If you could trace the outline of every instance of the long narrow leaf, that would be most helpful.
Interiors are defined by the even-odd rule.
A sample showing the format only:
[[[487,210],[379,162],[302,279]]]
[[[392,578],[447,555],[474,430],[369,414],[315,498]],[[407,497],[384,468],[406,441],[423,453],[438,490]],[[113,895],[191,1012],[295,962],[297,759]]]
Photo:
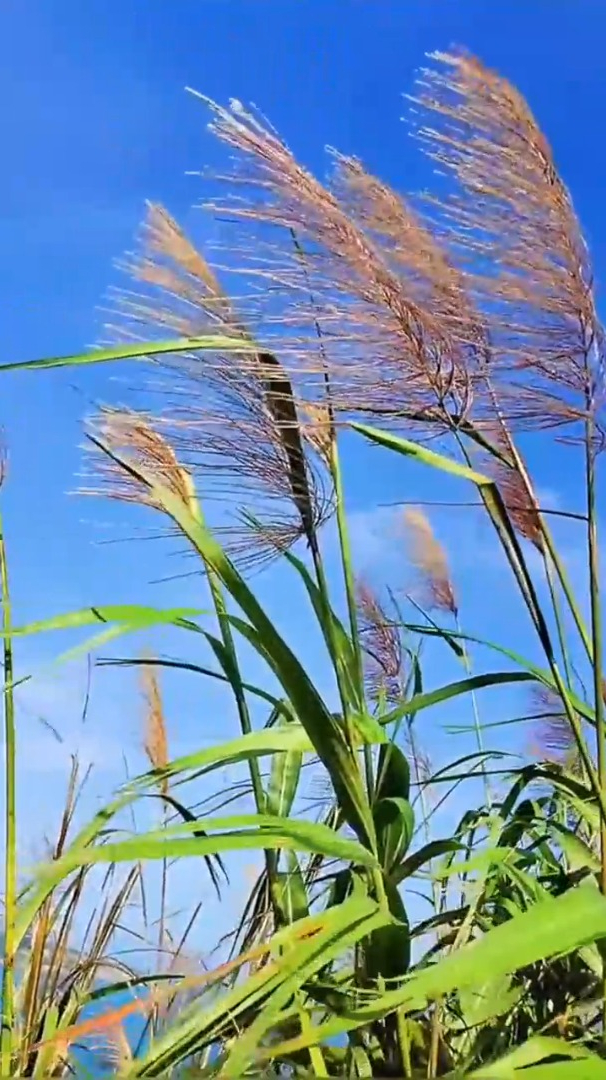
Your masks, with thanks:
[[[233,339],[226,336],[211,335],[197,338],[181,338],[159,342],[142,342],[134,344],[94,350],[80,354],[0,364],[0,372],[47,369],[79,366],[118,361],[128,359],[143,359],[159,355],[207,350],[244,352],[251,347],[240,339]]]
[[[140,472],[141,479],[153,489],[155,499],[173,519],[217,576],[248,619],[249,625],[234,618],[230,620],[265,659],[279,680],[292,704],[298,719],[305,728],[317,753],[330,775],[340,804],[350,825],[364,844],[374,845],[374,828],[355,753],[346,740],[344,727],[327,707],[300,663],[266,614],[241,576],[210,532],[173,493]]]

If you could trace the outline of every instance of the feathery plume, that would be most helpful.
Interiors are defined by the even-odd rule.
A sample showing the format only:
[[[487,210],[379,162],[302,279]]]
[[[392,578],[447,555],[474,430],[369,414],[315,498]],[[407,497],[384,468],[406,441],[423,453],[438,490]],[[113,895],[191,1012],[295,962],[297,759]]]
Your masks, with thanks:
[[[303,437],[315,451],[326,466],[330,468],[332,442],[334,437],[333,430],[333,423],[329,406],[323,402],[300,401],[298,405],[298,411],[301,419],[300,424]]]
[[[546,687],[534,688],[532,695],[532,702],[537,714],[532,744],[541,758],[562,766],[578,777],[584,777],[585,771],[577,746],[571,726],[560,697],[553,691]]]
[[[490,380],[497,388],[508,419],[527,427],[549,427],[573,423],[603,403],[603,334],[595,310],[592,272],[587,249],[569,194],[556,169],[550,147],[521,94],[504,79],[469,55],[436,53],[439,68],[423,72],[416,101],[429,115],[428,124],[419,126],[418,135],[430,156],[458,182],[458,193],[437,204],[450,244],[465,266],[470,293],[485,316],[488,331]]]
[[[356,589],[356,593],[361,641],[365,656],[365,680],[367,692],[370,699],[376,701],[383,697],[389,702],[398,701],[403,695],[402,670],[402,648],[398,627],[388,615],[375,592],[366,582],[359,580]]]
[[[491,454],[484,460],[485,470],[495,481],[502,497],[513,525],[518,534],[531,543],[539,551],[543,553],[545,546],[541,524],[540,507],[529,477],[521,457],[504,422],[500,419],[495,421],[477,425],[477,430],[496,452]]]
[[[134,282],[149,286],[145,293],[118,288],[113,292],[120,324],[109,327],[120,336],[144,336],[151,327],[181,335],[194,336],[217,330],[217,324],[232,336],[246,337],[238,323],[233,307],[223,291],[213,270],[176,221],[162,205],[150,202],[141,228],[137,252],[128,254],[118,265]],[[188,361],[200,363],[194,356]]]
[[[453,335],[454,322],[459,327],[470,307],[461,300],[461,275],[456,273],[416,215],[388,187],[365,172],[357,160],[336,155],[334,191],[323,185],[298,163],[284,142],[237,101],[228,110],[209,101],[214,117],[210,129],[238,155],[233,179],[251,195],[208,205],[235,219],[282,227],[288,233],[304,236],[312,248],[304,266],[286,250],[273,249],[274,261],[265,273],[295,299],[283,321],[299,327],[304,336],[299,359],[308,373],[322,369],[310,359],[318,326],[328,358],[332,398],[335,409],[420,419],[436,424],[446,421],[445,402],[459,418],[467,409],[471,395],[471,354],[462,347],[465,334]],[[314,304],[308,309],[300,298],[308,295],[310,277]]]
[[[143,226],[145,244],[142,256],[124,264],[136,278],[169,291],[204,311],[209,321],[217,320],[231,330],[237,330],[236,319],[230,303],[221,288],[217,278],[205,258],[196,248],[176,221],[162,205],[149,202],[147,216]]]
[[[534,545],[541,553],[544,549],[544,543],[540,520],[540,507],[524,476],[517,465],[507,466],[498,461],[491,470],[496,482],[514,527],[520,535]]]
[[[144,665],[142,669],[142,685],[145,701],[145,718],[144,749],[153,769],[157,771],[164,770],[169,762],[167,730],[158,676],[152,662]],[[160,785],[160,790],[163,795],[168,794],[168,779],[163,776]]]
[[[95,1052],[102,1055],[103,1063],[115,1072],[119,1072],[131,1068],[133,1061],[133,1052],[131,1047],[122,1022],[118,1020],[115,1024],[107,1029],[100,1041],[100,1045],[94,1045]]]
[[[417,571],[425,594],[425,601],[428,607],[449,611],[456,617],[458,609],[454,587],[451,580],[447,557],[443,547],[435,537],[428,518],[422,510],[410,508],[405,511],[404,516],[405,531],[410,561]]]
[[[130,410],[105,407],[88,425],[91,453],[91,470],[99,486],[81,489],[83,494],[104,494],[119,501],[133,502],[161,509],[154,496],[150,484],[157,483],[171,492],[187,505],[191,502],[193,492],[190,475],[180,463],[172,447],[148,417]],[[128,468],[129,462],[134,469],[131,473]],[[119,455],[121,460],[115,459],[114,454]]]
[[[335,163],[335,188],[357,224],[375,241],[387,262],[397,270],[405,285],[421,308],[432,311],[448,329],[451,342],[473,346],[482,338],[477,314],[472,309],[461,272],[453,263],[448,252],[428,226],[403,198],[385,183],[367,172],[359,159],[332,152]],[[456,374],[460,377],[469,375],[466,366],[462,364]]]
[[[242,519],[219,530],[231,553],[245,561],[272,556],[304,535],[311,544],[317,530],[332,513],[332,487],[316,435],[319,423],[303,424],[298,415],[316,407],[296,392],[285,366],[270,350],[257,348],[251,332],[241,321],[205,259],[163,207],[150,204],[139,251],[124,263],[135,282],[147,289],[140,294],[122,291],[118,294],[119,336],[147,336],[158,327],[194,337],[219,323],[232,338],[241,338],[246,349],[221,355],[180,355],[165,361],[173,376],[161,425],[178,454],[192,471],[202,473],[204,497],[229,502],[244,496],[247,510],[260,523],[253,529]]]

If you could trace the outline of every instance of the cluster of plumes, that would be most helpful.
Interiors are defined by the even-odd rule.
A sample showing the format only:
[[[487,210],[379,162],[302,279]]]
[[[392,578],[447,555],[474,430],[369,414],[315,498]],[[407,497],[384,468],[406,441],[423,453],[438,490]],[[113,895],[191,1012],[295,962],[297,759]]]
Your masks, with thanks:
[[[328,407],[323,398],[299,395],[293,381],[273,352],[256,347],[250,330],[240,322],[233,304],[222,290],[213,271],[176,222],[162,207],[150,204],[138,252],[124,264],[140,291],[121,291],[116,297],[119,320],[112,328],[116,336],[148,340],[156,334],[195,337],[217,332],[243,344],[243,351],[176,353],[167,363],[171,383],[162,389],[165,407],[154,421],[142,417],[143,426],[152,427],[198,483],[205,502],[215,499],[231,507],[242,500],[251,518],[246,521],[236,517],[216,529],[232,554],[252,563],[290,547],[302,534],[312,543],[314,534],[333,511],[333,492],[327,469],[332,427]],[[137,426],[134,415],[124,413],[124,427]],[[110,417],[113,429],[121,422],[115,411]],[[101,416],[101,426],[107,426],[107,412]]]
[[[385,417],[416,417],[417,422],[438,426],[445,409],[460,417],[467,411],[471,399],[474,356],[468,344],[478,333],[463,290],[463,278],[409,205],[385,184],[366,172],[358,160],[333,153],[334,173],[331,185],[326,187],[298,163],[284,142],[235,101],[229,110],[212,104],[215,117],[210,130],[237,152],[230,190],[249,193],[249,198],[238,196],[206,205],[237,220],[279,227],[284,243],[276,242],[259,273],[270,280],[284,300],[281,323],[300,335],[289,342],[288,361],[308,385],[329,368],[332,405],[336,411]],[[454,333],[466,322],[465,333]],[[318,335],[324,347],[318,352]]]
[[[325,185],[302,166],[272,128],[235,101],[227,109],[210,102],[212,131],[233,153],[233,171],[220,179],[228,195],[208,201],[205,207],[253,231],[242,264],[235,268],[236,247],[230,246],[230,268],[246,281],[237,304],[231,301],[204,257],[164,208],[150,204],[139,251],[125,262],[134,286],[118,293],[114,335],[142,340],[170,333],[191,337],[217,331],[243,343],[242,351],[190,353],[172,357],[162,430],[187,468],[202,478],[202,495],[245,505],[253,517],[229,523],[222,539],[244,558],[254,561],[287,548],[299,537],[311,538],[333,511],[332,485],[327,467],[335,423],[354,416],[399,426],[418,439],[456,432],[459,442],[482,431],[495,434],[494,473],[517,530],[541,547],[539,511],[519,459],[502,452],[508,430],[556,428],[573,438],[579,423],[591,412],[595,440],[601,436],[603,334],[596,316],[589,258],[570,198],[555,168],[550,148],[520,94],[503,79],[467,55],[437,55],[436,70],[423,72],[416,98],[420,144],[450,178],[454,193],[412,205],[352,158],[332,152],[332,176]]]
[[[456,619],[458,612],[457,599],[445,550],[435,536],[431,525],[425,513],[420,508],[408,508],[404,514],[404,536],[409,560],[416,573],[420,598],[427,610],[440,610],[451,613]]]
[[[402,676],[402,653],[401,630],[397,622],[389,616],[375,591],[364,580],[358,580],[356,593],[359,627],[365,662],[365,682],[367,694],[370,700],[375,702],[383,700],[388,703],[400,701],[404,692]]]
[[[588,254],[569,195],[555,169],[550,147],[520,94],[508,82],[466,55],[436,55],[437,70],[423,72],[416,101],[422,117],[417,133],[426,151],[456,182],[456,193],[440,201],[427,200],[433,222],[422,217],[387,185],[367,173],[358,160],[334,154],[334,181],[326,188],[297,162],[285,143],[235,101],[229,110],[215,106],[211,129],[236,152],[235,197],[213,206],[239,219],[281,226],[286,237],[294,232],[307,246],[304,266],[287,245],[277,252],[270,276],[303,298],[311,275],[315,304],[312,311],[296,299],[290,322],[303,326],[313,315],[312,336],[319,320],[327,340],[335,406],[371,414],[394,415],[436,429],[460,424],[464,417],[493,417],[495,391],[508,421],[531,428],[571,424],[585,415],[589,405],[600,420],[603,335],[596,316]]]

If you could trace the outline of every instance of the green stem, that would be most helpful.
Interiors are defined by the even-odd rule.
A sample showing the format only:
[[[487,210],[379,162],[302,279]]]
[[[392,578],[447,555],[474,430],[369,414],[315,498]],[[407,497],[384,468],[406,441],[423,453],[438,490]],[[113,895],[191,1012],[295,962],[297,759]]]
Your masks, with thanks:
[[[356,662],[356,675],[362,701],[363,699],[363,665],[358,630],[357,609],[355,599],[355,585],[345,510],[343,488],[336,433],[334,412],[330,390],[329,367],[324,347],[323,336],[319,319],[315,317],[315,327],[322,364],[330,422],[330,469],[335,489],[337,523],[342,563],[346,590],[352,641]],[[309,293],[312,309],[316,310],[316,302],[309,278],[306,255],[295,231],[291,227],[290,232],[297,258],[300,262]],[[374,788],[372,749],[365,743],[364,752],[366,783],[369,800],[372,804]],[[314,560],[321,566],[317,544],[312,549]],[[323,583],[319,576],[318,583],[322,589]],[[353,732],[349,732],[352,745],[353,745]],[[325,593],[328,598],[327,586],[324,582]],[[347,712],[344,707],[344,718]]]
[[[223,644],[232,666],[231,688],[234,694],[242,735],[251,734],[253,729],[239,668],[235,644],[220,581],[211,566],[206,565],[207,577]],[[258,813],[262,815],[265,811],[265,796],[260,769],[257,759],[251,758],[248,763],[255,804]],[[270,895],[274,896],[274,886],[278,859],[278,852],[265,850],[265,860],[270,887]],[[203,524],[203,514],[201,506],[192,489],[190,496],[190,511]]]
[[[10,1076],[13,1046],[13,1031],[15,1019],[15,993],[14,974],[16,943],[17,863],[16,810],[16,742],[14,696],[14,670],[11,633],[12,625],[6,549],[2,522],[0,518],[0,586],[1,592],[4,666],[5,785],[5,900],[4,953],[2,979],[2,1029],[0,1039],[0,1075],[4,1077]]]
[[[547,558],[548,555],[555,570],[574,621],[590,661],[592,663],[593,653],[592,643],[567,574],[556,547],[548,524],[543,514],[539,513],[539,524],[546,549],[543,553],[551,590],[551,583]],[[521,475],[529,495],[532,495],[532,483],[524,462],[505,426],[503,427],[507,437],[508,448],[514,463]],[[557,620],[559,607],[555,602],[553,590],[551,599],[554,599],[554,609]],[[563,647],[563,656],[565,659],[566,651]],[[560,625],[558,619],[558,633],[560,633]]]
[[[562,677],[553,648],[547,624],[515,530],[497,485],[478,485],[479,494],[492,523],[514,575],[520,592],[536,630],[574,735],[578,750],[600,808],[602,817],[606,818],[606,791],[601,784],[586,743],[579,718],[571,702],[566,684]],[[559,560],[543,518],[539,516],[548,549],[561,578],[562,585],[585,644],[586,632],[563,568]],[[508,447],[530,493],[532,489],[524,464],[513,443],[507,429],[502,426],[508,442]],[[471,465],[470,458],[457,432],[457,441],[467,463]],[[589,644],[590,655],[595,651]]]
[[[477,695],[473,689],[470,693],[475,734],[479,753],[484,754],[485,750],[482,729],[477,700]],[[492,794],[487,772],[485,758],[481,758],[481,771],[483,779],[484,788],[487,807],[490,811],[492,807]],[[463,666],[468,677],[472,676],[472,666],[470,657],[466,646],[463,640],[461,640]],[[455,624],[458,635],[462,635],[462,631],[458,614],[455,617]]]
[[[599,553],[596,500],[595,454],[593,446],[593,420],[589,411],[585,440],[587,508],[591,622],[593,657],[593,684],[596,733],[597,766],[598,780],[602,795],[606,795],[606,735],[604,709],[604,691],[602,671],[603,637],[599,568]],[[602,808],[600,819],[600,887],[602,894],[606,897],[606,818]],[[603,975],[603,1038],[606,1039],[606,950],[602,950]]]
[[[538,600],[535,588],[516,534],[497,489],[491,494],[480,487],[480,495],[498,536],[538,635],[559,695],[562,700],[567,718],[571,726],[580,755],[602,815],[606,821],[606,790],[602,787],[584,736],[579,717],[571,701],[568,690],[557,663],[545,617]]]
[[[331,471],[335,489],[336,515],[340,549],[351,637],[356,666],[356,679],[359,687],[363,686],[363,664],[360,643],[353,562],[347,524],[342,477],[336,437],[334,433],[331,442]],[[374,776],[372,750],[366,743],[364,749],[364,761],[367,791],[369,802],[372,803],[374,792]]]
[[[559,556],[548,524],[544,515],[539,512],[538,519],[545,546],[554,566],[571,613],[589,659],[591,663],[593,656],[592,644],[564,566]],[[524,461],[517,449],[501,411],[496,392],[488,379],[488,387],[508,450],[513,463],[520,474],[531,501],[533,497],[533,486]],[[486,447],[494,454],[494,449],[486,443]]]
[[[429,1059],[427,1069],[427,1076],[428,1080],[433,1080],[437,1077],[440,1039],[441,1017],[441,1005],[438,1000],[434,1006],[432,1017]]]
[[[561,587],[589,660],[592,664],[594,654],[592,641],[580,611],[571,585],[564,566],[557,551],[550,531],[543,516],[540,515],[541,530],[549,556],[557,574]]]
[[[207,567],[209,584],[223,643],[232,661],[237,678],[232,682],[232,688],[235,698],[242,735],[250,734],[253,730],[244,691],[241,683],[234,640],[220,583],[212,569]],[[249,770],[257,813],[261,814],[265,812],[265,796],[259,764],[256,759],[249,759]],[[265,859],[270,886],[274,884],[275,874],[277,866],[277,852],[265,850]],[[272,888],[269,895],[273,895]]]
[[[404,1007],[399,1007],[396,1012],[396,1020],[399,1046],[403,1072],[405,1080],[409,1080],[413,1077],[411,1056],[410,1049],[410,1040],[408,1028],[408,1021]]]
[[[158,933],[158,949],[160,970],[164,971],[165,967],[164,960],[164,950],[166,931],[166,909],[168,878],[168,860],[163,857],[161,865],[160,900],[160,907]],[[166,828],[168,821],[167,804],[163,802],[162,811],[162,827]]]
[[[331,620],[328,620],[327,630],[330,637],[337,685],[343,716],[347,718],[351,696],[349,682],[345,684],[336,659],[339,647],[334,634]],[[310,538],[310,550],[315,571],[317,584],[327,606],[330,607],[330,593],[318,540],[316,535],[312,534]],[[353,745],[353,733],[349,732],[350,738]]]
[[[569,659],[561,607],[553,574],[553,563],[547,550],[543,550],[543,557],[545,569],[554,615],[565,677],[568,686],[572,688],[572,677]]]
[[[320,1045],[310,1045],[309,1050],[310,1063],[312,1070],[312,1075],[320,1077],[328,1076],[327,1068],[322,1050]],[[296,996],[298,1004],[299,1017],[302,1035],[308,1035],[313,1027],[312,1020],[305,1006],[305,1002],[303,998],[303,994],[300,991]]]

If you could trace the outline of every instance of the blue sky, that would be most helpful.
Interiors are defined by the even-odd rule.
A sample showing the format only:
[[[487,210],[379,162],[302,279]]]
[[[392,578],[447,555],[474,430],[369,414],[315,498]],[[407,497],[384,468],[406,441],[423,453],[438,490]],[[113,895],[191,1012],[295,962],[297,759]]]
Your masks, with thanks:
[[[131,244],[147,198],[161,201],[203,237],[201,214],[189,210],[201,195],[199,182],[185,172],[225,161],[224,153],[207,132],[205,107],[183,91],[187,84],[224,103],[231,96],[258,105],[306,164],[322,172],[325,143],[361,157],[370,169],[401,189],[414,190],[429,183],[428,168],[399,121],[415,74],[428,51],[461,43],[519,85],[549,136],[593,248],[598,283],[606,271],[606,229],[603,224],[604,141],[599,136],[606,108],[601,42],[606,31],[606,12],[601,0],[583,0],[583,18],[571,0],[507,4],[471,0],[219,0],[4,0],[0,16],[0,141],[3,151],[0,190],[1,295],[0,362],[78,351],[98,340],[103,331],[99,305],[116,276],[113,263]],[[151,586],[150,581],[173,571],[165,548],[148,544],[107,545],[98,542],[123,531],[134,533],[142,519],[133,511],[82,501],[71,496],[81,464],[81,418],[96,401],[126,400],[138,376],[126,368],[5,376],[0,414],[10,453],[10,477],[3,496],[17,618],[20,622],[99,602],[193,603],[191,582]],[[64,777],[66,753],[77,742],[97,764],[95,795],[121,776],[121,751],[140,764],[140,713],[132,678],[105,673],[95,675],[91,712],[84,734],[79,718],[86,673],[72,667],[60,674],[47,671],[23,696],[24,785],[34,784],[49,815]],[[379,475],[357,449],[346,460],[355,545],[360,567],[374,575],[406,578],[406,569],[391,512],[376,504],[432,496],[434,480],[386,459]],[[435,526],[449,549],[463,601],[464,624],[514,646],[532,648],[529,634],[514,628],[510,585],[479,519],[453,512],[434,515]],[[190,688],[173,689],[169,709],[175,748],[184,749],[225,732],[231,722],[222,695],[208,688],[193,707]],[[541,489],[561,505],[579,504],[569,453],[544,445],[529,449]],[[278,571],[260,585],[284,627],[312,666],[320,664],[316,646]],[[25,644],[20,654],[22,667],[37,666],[64,646],[55,638]],[[577,572],[580,539],[570,527],[562,536],[573,572]],[[445,747],[438,723],[428,718],[425,736],[438,759]],[[34,721],[44,713],[66,736],[63,748]],[[509,698],[489,696],[491,719],[512,707]],[[26,810],[27,850],[41,819]],[[430,681],[454,676],[435,664]]]

